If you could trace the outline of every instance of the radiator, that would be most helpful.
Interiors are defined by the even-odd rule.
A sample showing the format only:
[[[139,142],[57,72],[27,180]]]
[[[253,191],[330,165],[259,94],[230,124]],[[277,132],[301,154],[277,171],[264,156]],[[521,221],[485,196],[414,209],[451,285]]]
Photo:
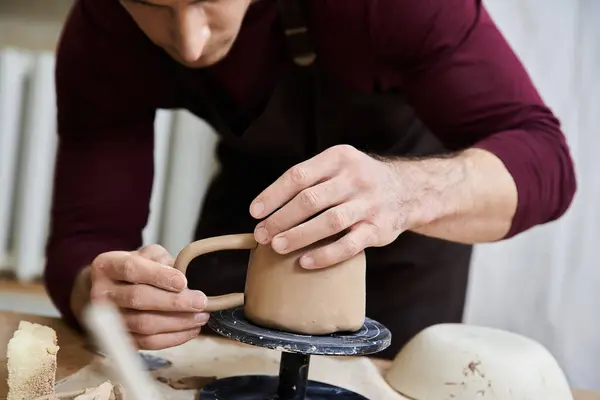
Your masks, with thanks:
[[[58,140],[56,133],[56,109],[54,79],[54,52],[30,52],[12,48],[0,49],[0,271],[13,273],[19,281],[38,279],[43,275],[45,248],[50,220],[53,172]],[[183,110],[158,110],[155,122],[155,174],[148,223],[143,232],[144,244],[159,243],[175,254],[191,240],[201,203],[210,180],[218,168],[214,155],[216,136],[213,130],[203,121]]]

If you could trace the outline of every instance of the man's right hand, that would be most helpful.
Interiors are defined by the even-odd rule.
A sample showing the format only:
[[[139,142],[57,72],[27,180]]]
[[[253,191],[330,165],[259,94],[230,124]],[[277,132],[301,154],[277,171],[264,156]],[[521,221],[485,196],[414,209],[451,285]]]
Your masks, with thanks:
[[[172,267],[175,259],[160,245],[151,245],[134,252],[116,251],[100,254],[92,263],[90,273],[91,283],[90,302],[108,299],[119,307],[129,330],[140,349],[157,350],[183,344],[198,335],[201,327],[208,321],[209,314],[203,311],[207,302],[206,297],[202,292],[188,289],[185,275]]]

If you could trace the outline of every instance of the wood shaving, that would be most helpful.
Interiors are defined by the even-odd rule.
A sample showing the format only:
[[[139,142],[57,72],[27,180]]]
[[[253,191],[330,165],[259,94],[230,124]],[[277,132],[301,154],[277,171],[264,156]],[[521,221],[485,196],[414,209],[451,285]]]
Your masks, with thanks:
[[[125,397],[121,385],[114,385],[109,381],[107,381],[98,386],[68,392],[56,393],[50,395],[38,397],[34,400],[124,400]]]
[[[90,391],[88,391],[75,397],[74,400],[110,400],[111,394],[112,394],[114,385],[108,381],[107,381]]]
[[[113,390],[113,394],[114,398],[110,400],[124,400],[125,398],[125,396],[123,388],[119,383],[118,385],[114,386]]]

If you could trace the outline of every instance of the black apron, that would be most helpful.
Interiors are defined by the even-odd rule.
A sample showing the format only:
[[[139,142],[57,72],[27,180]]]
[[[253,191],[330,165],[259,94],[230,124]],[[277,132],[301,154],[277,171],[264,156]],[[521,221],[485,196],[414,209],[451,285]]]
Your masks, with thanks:
[[[290,167],[334,145],[349,144],[363,151],[380,155],[421,156],[448,153],[443,145],[417,118],[401,90],[392,92],[352,93],[321,70],[307,29],[305,3],[300,0],[279,0],[279,14],[293,62],[276,86],[262,114],[252,121],[245,121],[241,118],[224,118],[222,110],[228,110],[229,117],[234,106],[224,93],[208,79],[203,83],[206,91],[203,96],[213,100],[205,106],[209,113],[207,119],[221,136],[217,149],[221,170],[209,187],[195,235],[196,239],[227,234],[252,232],[257,223],[249,214],[250,201]],[[392,358],[409,339],[423,329],[437,323],[462,321],[472,246],[435,239],[405,231],[389,246],[367,249],[367,316],[386,325],[392,332],[392,346],[375,356]],[[248,251],[220,251],[201,256],[194,260],[187,273],[190,287],[204,291],[208,296],[234,292],[243,292],[248,258]]]

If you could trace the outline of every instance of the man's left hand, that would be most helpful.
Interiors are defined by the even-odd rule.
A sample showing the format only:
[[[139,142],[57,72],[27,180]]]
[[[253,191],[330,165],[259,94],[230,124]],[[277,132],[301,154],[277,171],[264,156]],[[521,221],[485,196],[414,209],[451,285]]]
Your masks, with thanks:
[[[260,194],[250,205],[250,214],[257,219],[268,217],[257,225],[254,234],[257,241],[262,244],[271,244],[276,253],[285,254],[303,248],[320,240],[347,231],[340,239],[321,248],[305,253],[299,261],[304,268],[320,268],[333,265],[350,258],[366,248],[385,246],[393,241],[413,224],[422,210],[409,171],[404,171],[395,163],[378,160],[348,145],[339,145],[328,149],[312,158],[291,168]]]

